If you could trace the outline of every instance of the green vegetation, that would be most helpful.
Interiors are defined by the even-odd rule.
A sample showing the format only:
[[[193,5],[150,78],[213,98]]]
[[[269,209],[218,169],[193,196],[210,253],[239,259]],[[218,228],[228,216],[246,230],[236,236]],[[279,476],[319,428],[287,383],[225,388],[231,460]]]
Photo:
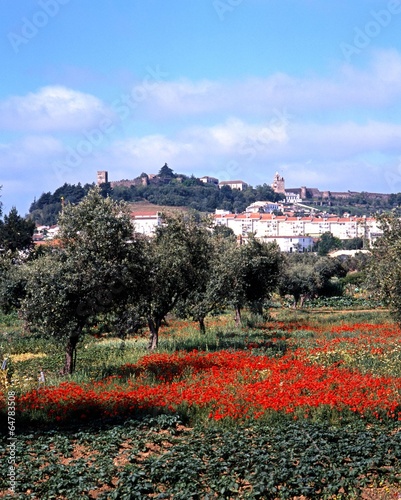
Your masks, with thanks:
[[[30,219],[26,220],[18,214],[16,208],[12,208],[8,215],[5,215],[3,221],[0,220],[0,249],[4,252],[14,252],[18,250],[25,250],[30,248],[33,243],[32,237],[34,232],[35,226],[34,222]]]
[[[16,417],[16,448],[18,483],[15,495],[7,494],[8,451],[6,435],[0,443],[0,489],[3,498],[51,499],[63,495],[67,498],[128,499],[158,498],[287,499],[303,496],[307,499],[355,499],[371,495],[375,498],[394,498],[401,485],[401,435],[397,419],[320,406],[308,413],[304,408],[294,412],[270,411],[260,418],[207,418],[207,412],[182,404],[174,409],[151,407],[131,415],[124,413],[123,402],[114,417],[102,418],[98,410],[90,410],[94,400],[89,400],[73,412],[68,409],[77,388],[110,382],[116,392],[126,384],[140,383],[154,390],[164,385],[166,389],[189,379],[191,385],[197,380],[196,372],[167,362],[189,356],[241,353],[260,362],[262,356],[276,364],[291,352],[304,352],[315,366],[335,367],[341,362],[345,379],[349,369],[369,374],[391,376],[395,385],[401,376],[400,350],[396,348],[401,334],[390,325],[387,311],[332,313],[323,315],[311,310],[290,310],[280,307],[270,311],[275,316],[268,321],[249,312],[244,315],[242,328],[235,327],[233,319],[225,316],[206,319],[207,333],[202,335],[192,324],[169,318],[159,345],[159,356],[152,361],[145,355],[147,340],[139,333],[122,340],[111,333],[83,338],[76,373],[67,378],[68,383],[74,383],[60,414],[68,418],[56,420],[45,412],[45,406],[28,413],[19,408]],[[37,386],[35,374],[42,367],[46,373],[48,390],[62,388],[66,381],[57,371],[59,356],[57,342],[23,334],[20,321],[13,317],[3,316],[1,327],[12,325],[16,332],[0,340],[0,349],[14,361],[10,388],[21,396]],[[147,366],[146,379],[131,371],[140,366]],[[259,367],[258,377],[250,387],[268,375]],[[58,400],[49,407],[57,413]],[[282,375],[285,383],[290,376],[287,370]],[[299,385],[300,371],[293,382]],[[39,396],[45,389],[31,393]],[[377,324],[367,324],[373,317]],[[103,394],[107,387],[99,385]],[[200,354],[192,352],[195,346]]]
[[[241,309],[250,306],[262,313],[264,302],[276,288],[282,257],[276,244],[265,244],[252,239],[248,245],[237,246],[235,238],[210,231],[210,221],[190,213],[164,217],[164,224],[158,227],[154,238],[148,239],[133,235],[127,204],[102,197],[99,189],[93,189],[79,204],[66,206],[60,218],[60,232],[56,245],[41,252],[33,252],[25,261],[7,255],[0,261],[0,306],[6,313],[17,308],[31,333],[57,338],[65,351],[65,362],[63,372],[71,374],[74,370],[78,343],[83,335],[105,318],[108,325],[119,331],[122,337],[132,330],[147,324],[150,334],[149,348],[157,349],[159,329],[166,315],[174,311],[182,317],[191,317],[199,322],[200,328],[204,330],[204,320],[207,314],[231,307],[236,310],[239,325]]]
[[[65,183],[64,185],[58,188],[52,193],[48,192],[42,193],[38,200],[34,200],[29,209],[29,216],[37,225],[47,225],[49,226],[57,224],[58,217],[62,208],[62,203],[75,205],[81,201],[86,196],[93,185],[86,184],[82,187],[80,183],[73,185]]]
[[[378,299],[384,301],[390,308],[397,322],[401,324],[401,222],[399,216],[394,213],[389,214],[383,214],[379,218],[383,232],[383,236],[377,241],[373,251],[372,259],[368,271],[368,286]]]
[[[335,214],[341,216],[345,213],[349,213],[356,216],[373,216],[390,210],[399,209],[401,202],[401,193],[390,194],[382,196],[373,193],[362,192],[358,193],[350,193],[349,197],[344,199],[339,197],[331,196],[329,200],[323,199],[315,199],[311,198],[305,201],[303,204],[322,211]]]
[[[111,189],[110,182],[101,186],[102,196],[108,196],[117,201],[136,202],[145,200],[153,204],[177,207],[185,206],[197,211],[209,213],[213,212],[217,209],[222,209],[234,212],[243,212],[247,206],[256,201],[261,200],[277,201],[283,199],[283,195],[275,193],[269,185],[265,184],[254,187],[248,187],[245,191],[233,190],[226,185],[220,189],[214,185],[204,183],[193,176],[189,177],[182,174],[176,174],[165,164],[156,176],[143,185],[141,181],[142,177],[148,175],[142,174],[130,187],[118,185]],[[52,193],[46,192],[31,204],[30,211],[30,218],[39,224],[48,225],[56,225],[62,206],[62,199],[65,205],[78,203],[86,196],[93,185],[71,185],[66,183]]]
[[[384,488],[382,484],[396,479],[401,449],[401,433],[390,436],[378,424],[367,429],[355,424],[343,429],[335,429],[323,423],[306,422],[299,424],[284,421],[276,426],[261,422],[224,429],[219,426],[207,428],[188,428],[175,416],[146,417],[143,421],[128,420],[123,424],[88,430],[36,432],[19,436],[16,453],[21,460],[18,473],[20,495],[7,495],[2,498],[57,498],[63,495],[67,498],[121,499],[170,498],[185,500],[189,498],[252,499],[288,499],[301,496],[305,498],[358,498],[364,486],[376,485],[381,499],[394,498],[397,488]],[[0,489],[6,488],[7,467],[4,460],[0,474]],[[6,451],[0,448],[0,455]]]
[[[327,297],[335,295],[342,295],[343,285],[339,278],[344,278],[347,273],[345,264],[338,259],[326,257],[318,256],[314,254],[288,254],[283,257],[284,263],[279,280],[279,291],[281,296],[291,295],[294,299],[294,307],[303,306],[305,300],[320,297]]]
[[[134,238],[126,204],[104,196],[95,188],[77,205],[66,205],[60,220],[60,238],[55,246],[20,257],[11,251],[0,258],[0,322],[1,388],[6,398],[0,401],[0,418],[7,419],[8,400],[16,402],[11,421],[0,429],[16,432],[17,498],[261,498],[360,498],[372,489],[383,498],[396,492],[401,482],[401,368],[400,328],[389,319],[392,313],[399,322],[400,227],[397,217],[384,216],[385,234],[375,249],[372,264],[363,255],[341,260],[310,254],[281,255],[276,245],[262,243],[251,237],[247,245],[238,245],[232,235],[210,230],[209,221],[192,212],[165,217],[154,238]],[[2,498],[7,498],[7,434],[0,444]],[[378,300],[364,289],[366,278],[380,291]],[[177,180],[166,167],[162,178]],[[43,372],[47,380],[38,380],[38,372]]]

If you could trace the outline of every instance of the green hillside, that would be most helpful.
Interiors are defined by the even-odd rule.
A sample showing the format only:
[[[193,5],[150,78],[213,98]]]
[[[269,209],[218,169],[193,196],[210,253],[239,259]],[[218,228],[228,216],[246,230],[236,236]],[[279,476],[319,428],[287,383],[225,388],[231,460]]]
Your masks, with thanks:
[[[206,184],[196,178],[174,173],[169,177],[155,176],[148,185],[116,186],[112,188],[110,183],[101,184],[101,190],[104,196],[109,196],[114,199],[129,202],[147,202],[154,205],[172,207],[185,207],[204,212],[212,213],[217,209],[222,209],[234,212],[243,212],[247,206],[256,201],[261,200],[277,201],[283,198],[283,195],[275,193],[269,185],[263,184],[254,188],[250,186],[245,191],[233,190],[226,185],[220,189],[215,185]],[[95,184],[73,185],[66,183],[52,193],[48,192],[43,194],[30,205],[30,216],[37,224],[52,225],[57,223],[57,218],[63,203],[77,204]]]

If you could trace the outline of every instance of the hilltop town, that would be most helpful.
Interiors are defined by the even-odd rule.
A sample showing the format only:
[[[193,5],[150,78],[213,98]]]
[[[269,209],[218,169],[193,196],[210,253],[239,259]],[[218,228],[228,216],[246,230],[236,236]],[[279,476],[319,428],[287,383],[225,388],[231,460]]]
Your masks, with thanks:
[[[333,204],[334,201],[343,200],[357,200],[362,197],[369,200],[387,203],[392,195],[391,194],[348,191],[342,192],[326,190],[321,191],[319,188],[302,186],[294,188],[286,188],[284,177],[276,172],[270,185],[275,193],[283,195],[283,199],[288,204],[306,202],[310,204]],[[172,179],[169,175],[164,176],[153,174],[142,173],[138,178],[113,181],[109,181],[108,171],[97,171],[97,185],[109,184],[111,188],[120,187],[130,188],[132,186],[138,186],[159,185],[167,183]],[[221,188],[225,186],[242,191],[248,188],[249,184],[241,180],[227,180],[221,181],[214,177],[208,176],[204,176],[197,179],[201,182]],[[174,180],[182,180],[185,176],[177,175]],[[168,169],[167,163],[162,169]]]
[[[158,203],[154,204],[153,200],[158,200],[154,193],[164,193],[164,205],[188,207],[199,209],[192,198],[185,200],[189,193],[198,190],[205,201],[211,196],[225,196],[211,205],[201,205],[200,211],[212,213],[215,226],[221,227],[233,232],[241,242],[245,242],[251,233],[264,242],[275,241],[283,252],[302,252],[311,251],[318,239],[325,233],[329,233],[340,240],[360,240],[364,247],[369,247],[382,233],[374,216],[367,214],[357,214],[344,211],[340,213],[336,203],[351,203],[362,199],[378,204],[388,204],[392,195],[376,193],[336,192],[303,186],[296,188],[286,188],[284,177],[276,172],[271,183],[259,186],[255,189],[242,180],[222,180],[209,176],[197,178],[176,174],[165,164],[157,175],[144,173],[133,179],[110,180],[108,171],[97,171],[97,184],[106,194],[128,201],[134,201],[149,190],[153,192],[145,204],[132,203],[132,218],[136,231],[150,237],[161,223],[162,213]],[[35,238],[38,242],[53,238],[58,229],[56,224],[50,225],[38,224]],[[202,191],[202,187],[209,189]]]

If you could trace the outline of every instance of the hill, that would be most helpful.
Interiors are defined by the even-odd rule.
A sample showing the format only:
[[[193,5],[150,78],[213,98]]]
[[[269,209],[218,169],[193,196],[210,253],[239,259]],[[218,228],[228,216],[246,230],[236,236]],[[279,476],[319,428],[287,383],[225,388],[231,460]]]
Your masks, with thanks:
[[[228,186],[219,187],[215,185],[204,183],[193,176],[189,177],[182,174],[175,174],[171,171],[170,176],[162,175],[163,168],[158,175],[153,177],[151,182],[146,184],[141,181],[143,174],[138,178],[140,182],[132,181],[124,181],[124,184],[106,182],[99,185],[104,196],[109,196],[114,199],[134,203],[150,204],[154,207],[184,207],[207,213],[213,213],[217,208],[234,212],[243,212],[251,203],[261,200],[278,201],[285,197],[281,194],[275,193],[269,185],[265,184],[255,187],[249,186],[243,190],[232,189]],[[78,203],[95,184],[77,185],[71,185],[66,183],[52,193],[48,192],[41,195],[38,200],[34,200],[29,210],[30,216],[37,224],[52,225],[57,224],[57,219],[63,204]]]

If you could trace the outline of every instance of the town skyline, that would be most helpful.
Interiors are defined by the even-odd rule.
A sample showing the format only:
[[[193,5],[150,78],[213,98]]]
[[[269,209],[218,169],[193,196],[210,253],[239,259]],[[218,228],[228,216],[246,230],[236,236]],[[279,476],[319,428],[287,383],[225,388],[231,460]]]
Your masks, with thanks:
[[[310,190],[314,196],[319,196],[323,199],[331,195],[336,196],[344,197],[348,195],[365,193],[369,195],[377,195],[386,197],[387,195],[396,193],[381,193],[365,191],[353,191],[349,190],[337,191],[333,191],[326,189],[321,190],[320,187],[312,186],[295,186],[289,187],[285,181],[284,177],[279,175],[277,170],[274,176],[259,185],[266,184],[271,187],[276,192],[289,195],[296,195],[292,200],[288,199],[286,203],[305,200],[307,197],[305,193]],[[90,184],[99,185],[103,182],[109,182],[111,186],[128,186],[136,180],[140,179],[140,175],[144,173],[152,178],[158,174],[144,172],[131,179],[127,178],[123,179],[115,179],[109,178],[109,171],[97,171],[97,176],[90,182],[86,183],[79,181],[73,184]],[[224,184],[229,186],[233,189],[244,189],[248,187],[256,188],[258,185],[251,185],[247,180],[239,179],[220,180],[216,178],[210,177],[220,182],[217,183],[219,188]],[[25,213],[21,213],[17,207],[16,207],[20,214],[27,215],[29,206],[45,192],[43,191],[35,195],[33,199],[28,202],[28,208]],[[275,189],[275,182],[278,175],[283,180],[283,188]],[[6,206],[2,200],[2,194],[0,190],[0,201],[2,205],[3,214],[7,212]],[[200,177],[193,176],[199,180],[210,178],[207,174]],[[62,186],[56,186],[48,192],[52,193]],[[233,182],[234,184],[243,183],[243,187],[232,186]],[[178,172],[173,172],[178,175],[188,175]],[[190,177],[194,174],[191,174],[187,177]],[[268,200],[259,200],[262,201],[270,201]],[[15,207],[14,204],[10,209]]]

